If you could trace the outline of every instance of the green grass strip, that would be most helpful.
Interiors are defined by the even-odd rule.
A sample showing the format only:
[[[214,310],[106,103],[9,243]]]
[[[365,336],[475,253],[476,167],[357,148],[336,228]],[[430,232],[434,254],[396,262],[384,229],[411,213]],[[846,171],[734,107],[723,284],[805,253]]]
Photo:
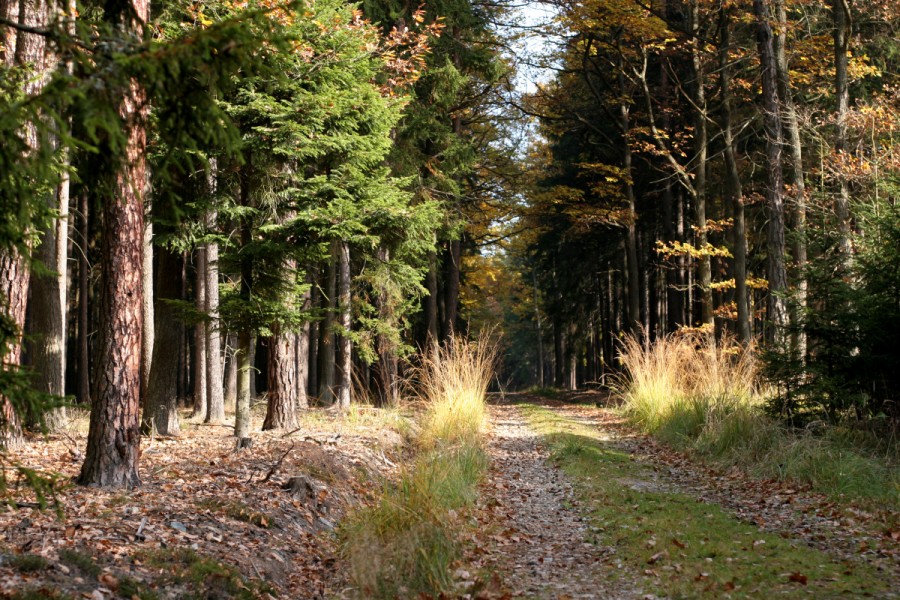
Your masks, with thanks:
[[[634,459],[604,438],[602,432],[569,419],[550,409],[533,405],[521,405],[521,409],[534,430],[544,437],[558,466],[575,481],[581,499],[587,506],[595,537],[586,541],[614,547],[616,552],[609,560],[609,579],[636,584],[640,590],[673,598],[770,597],[827,598],[863,595],[884,596],[891,590],[890,583],[873,568],[863,564],[844,564],[822,552],[740,521],[716,505],[703,503],[688,495],[667,490],[653,479],[651,467]]]

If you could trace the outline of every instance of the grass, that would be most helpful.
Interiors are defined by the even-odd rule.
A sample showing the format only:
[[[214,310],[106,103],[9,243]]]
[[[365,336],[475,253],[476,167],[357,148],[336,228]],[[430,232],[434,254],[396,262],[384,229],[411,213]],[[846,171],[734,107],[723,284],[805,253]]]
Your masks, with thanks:
[[[63,548],[59,550],[59,558],[62,563],[78,568],[83,573],[95,579],[101,572],[101,568],[91,556],[85,553],[75,550],[67,548]]]
[[[212,598],[232,598],[249,600],[275,592],[266,583],[244,578],[235,568],[199,554],[189,548],[175,548],[149,551],[140,553],[138,557],[148,565],[160,570],[160,579],[156,582],[162,590],[174,585],[184,585],[188,590],[178,597],[191,599]],[[134,596],[149,598],[155,597],[152,591],[145,588],[138,582],[129,579],[128,585],[135,588],[131,590]]]
[[[828,426],[814,431],[789,429],[763,413],[764,391],[758,387],[759,376],[753,351],[727,342],[713,344],[706,336],[677,335],[663,338],[646,348],[634,338],[626,339],[621,359],[629,376],[620,384],[624,412],[633,423],[667,443],[721,464],[740,467],[755,475],[795,481],[832,496],[876,501],[900,508],[900,473],[894,455],[874,453],[840,428]]]
[[[470,344],[460,338],[451,341],[431,360],[426,360],[416,377],[424,408],[414,446],[418,454],[412,464],[402,472],[398,482],[387,485],[377,503],[348,517],[340,528],[341,545],[357,595],[365,598],[430,597],[454,593],[451,566],[461,554],[459,535],[461,524],[457,511],[471,504],[477,498],[477,486],[487,466],[487,457],[481,444],[486,411],[484,402],[495,359],[494,349],[486,342]]]
[[[850,565],[835,561],[823,553],[733,518],[718,506],[705,504],[690,496],[668,490],[655,483],[651,469],[603,440],[596,430],[564,418],[548,408],[524,405],[522,409],[533,428],[547,440],[555,462],[575,480],[580,498],[589,510],[592,535],[586,541],[614,546],[611,568],[606,570],[611,581],[624,588],[674,598],[758,597],[823,598],[851,595],[886,595],[892,584],[867,565]]]

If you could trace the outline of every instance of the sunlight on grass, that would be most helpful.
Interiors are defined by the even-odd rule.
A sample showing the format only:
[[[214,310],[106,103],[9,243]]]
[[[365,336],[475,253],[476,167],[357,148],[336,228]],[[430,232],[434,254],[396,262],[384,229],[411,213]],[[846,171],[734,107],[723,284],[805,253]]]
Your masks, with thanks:
[[[348,564],[356,595],[364,598],[430,597],[452,593],[451,565],[460,555],[459,533],[462,526],[456,511],[471,504],[477,498],[477,486],[489,463],[481,443],[486,414],[485,397],[496,359],[495,347],[487,340],[471,343],[457,337],[449,341],[433,359],[426,360],[414,376],[421,403],[420,425],[414,445],[419,453],[403,471],[397,484],[387,484],[378,502],[372,507],[360,510],[346,519],[340,530],[342,552]]]
[[[842,563],[824,553],[737,519],[717,505],[698,501],[695,497],[669,489],[648,464],[641,463],[611,444],[601,440],[599,432],[543,407],[525,405],[521,407],[531,426],[547,440],[553,461],[576,481],[579,496],[591,515],[585,542],[614,547],[615,552],[608,554],[607,577],[615,584],[640,587],[640,592],[673,598],[781,597],[788,598],[825,598],[861,595],[882,597],[891,586],[871,565]]]
[[[633,337],[625,340],[621,359],[628,375],[620,382],[620,393],[624,400],[623,410],[632,423],[670,444],[724,464],[740,466],[759,476],[793,480],[834,496],[842,495],[886,501],[900,508],[900,472],[891,456],[868,454],[862,445],[853,442],[836,427],[824,427],[819,431],[791,430],[763,413],[764,395],[758,384],[760,379],[753,351],[728,341],[715,343],[703,335],[669,335],[646,347]]]

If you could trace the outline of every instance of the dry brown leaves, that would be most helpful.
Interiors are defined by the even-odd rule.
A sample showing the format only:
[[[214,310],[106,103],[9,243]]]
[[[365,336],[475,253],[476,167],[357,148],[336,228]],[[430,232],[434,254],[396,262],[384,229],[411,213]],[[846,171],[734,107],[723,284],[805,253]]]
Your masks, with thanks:
[[[140,471],[143,485],[134,491],[113,491],[68,485],[59,492],[61,518],[52,511],[0,508],[0,553],[13,557],[34,554],[47,560],[43,567],[29,570],[0,559],[0,598],[29,587],[57,590],[76,596],[98,599],[119,596],[118,582],[125,578],[135,580],[162,597],[178,597],[184,590],[156,588],[157,572],[145,558],[159,549],[191,549],[199,555],[235,568],[248,580],[265,580],[276,594],[289,597],[326,597],[340,582],[335,578],[335,541],[330,533],[348,507],[367,501],[378,486],[371,483],[397,467],[387,456],[400,448],[385,446],[383,432],[343,430],[335,436],[333,422],[321,418],[314,420],[323,430],[305,428],[286,438],[277,433],[257,433],[253,448],[237,451],[230,426],[190,425],[178,439],[143,439]],[[30,440],[13,458],[28,466],[73,477],[78,473],[85,445],[84,435],[65,434]],[[317,484],[315,497],[305,497],[281,488],[289,478],[301,474]],[[67,549],[92,558],[100,572],[88,573],[59,559]],[[23,489],[17,500],[32,500]]]

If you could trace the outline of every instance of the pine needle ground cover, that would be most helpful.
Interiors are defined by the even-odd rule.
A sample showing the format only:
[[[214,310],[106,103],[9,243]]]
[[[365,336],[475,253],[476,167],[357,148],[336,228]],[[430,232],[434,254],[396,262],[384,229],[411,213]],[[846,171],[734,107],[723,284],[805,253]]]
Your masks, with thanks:
[[[478,486],[489,464],[482,440],[486,414],[485,397],[493,372],[495,352],[487,340],[471,344],[462,339],[455,339],[426,359],[415,380],[424,409],[419,419],[420,427],[413,449],[415,457],[396,483],[386,484],[381,498],[373,505],[352,515],[340,529],[341,544],[356,594],[360,597],[384,598],[430,596],[453,592],[452,566],[462,555],[461,531],[464,522],[459,511],[472,505],[477,498]]]
[[[717,505],[701,502],[694,496],[652,485],[640,485],[636,482],[652,482],[652,466],[636,460],[597,430],[543,406],[521,405],[530,424],[545,440],[557,465],[575,480],[580,498],[590,522],[588,542],[614,548],[606,573],[613,583],[636,584],[644,592],[672,598],[773,597],[796,598],[827,598],[852,595],[884,596],[892,586],[875,568],[864,564],[848,564],[809,547],[735,518]]]

